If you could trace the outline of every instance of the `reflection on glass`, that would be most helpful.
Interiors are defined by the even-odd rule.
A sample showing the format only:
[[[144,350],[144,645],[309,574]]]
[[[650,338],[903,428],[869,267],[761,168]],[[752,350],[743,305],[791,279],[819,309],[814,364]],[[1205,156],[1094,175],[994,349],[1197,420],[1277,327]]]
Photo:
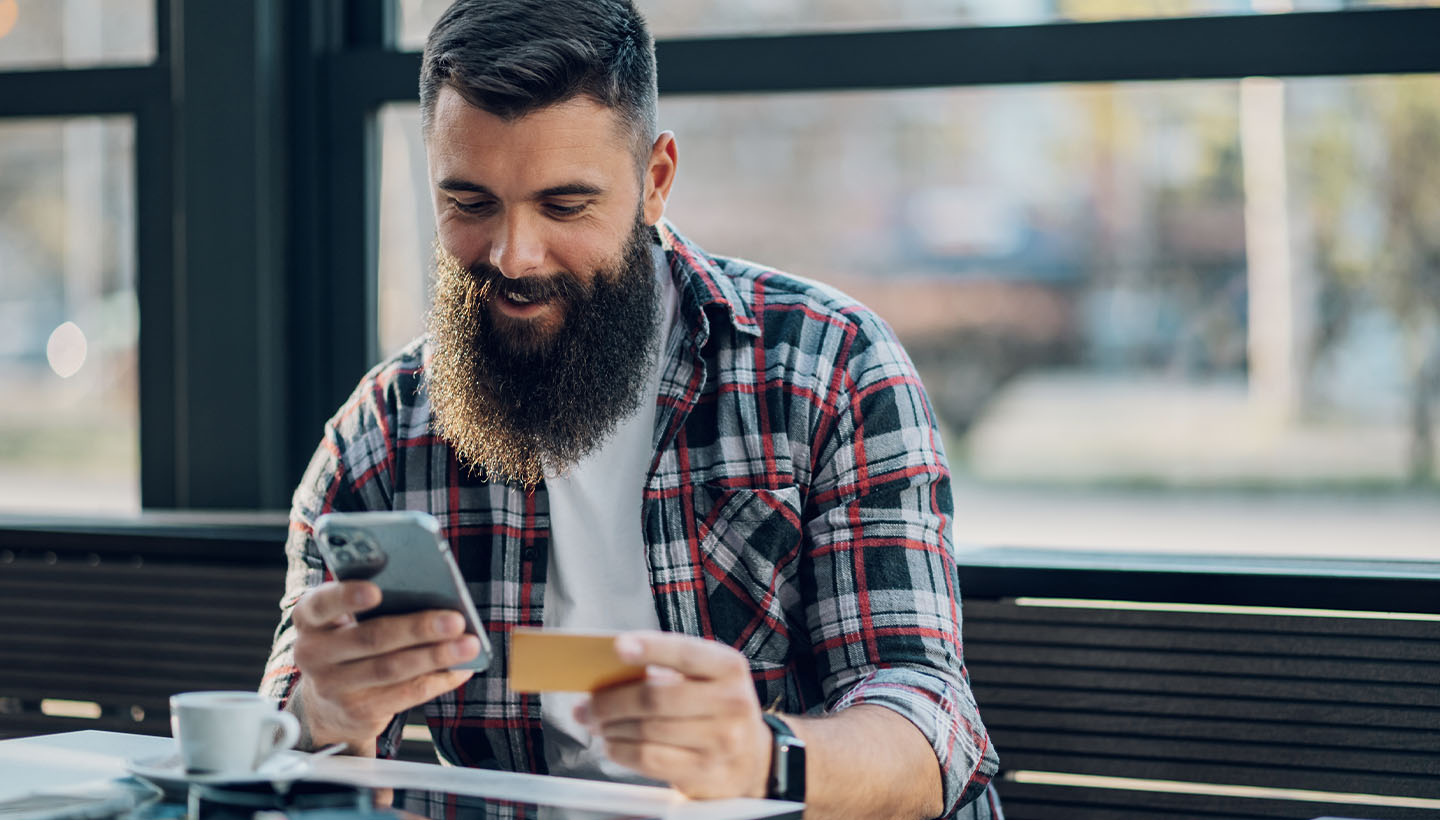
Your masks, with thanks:
[[[1288,12],[1327,11],[1362,8],[1440,5],[1440,0],[1164,0],[926,0],[635,0],[657,38],[756,33],[768,34],[841,29],[1016,25],[1062,22]],[[392,0],[397,3],[398,47],[405,50],[422,50],[429,29],[452,0]]]
[[[957,542],[1354,555],[1357,543],[1396,556],[1433,557],[1440,516],[1434,419],[1440,394],[1440,166],[1440,77],[1423,76],[1006,88],[661,99],[661,124],[677,133],[681,169],[667,212],[679,228],[713,253],[732,253],[837,285],[878,311],[902,338],[928,387],[957,479]],[[382,288],[420,297],[432,230],[414,107],[386,111],[386,183],[410,191],[384,203]],[[420,331],[419,315],[389,345]]]
[[[155,56],[155,0],[0,0],[0,70],[19,67],[83,67],[104,64],[149,63]]]
[[[134,261],[133,127],[128,118],[77,118],[0,122],[0,382],[5,400],[0,406],[0,513],[138,511],[137,343],[138,333]]]

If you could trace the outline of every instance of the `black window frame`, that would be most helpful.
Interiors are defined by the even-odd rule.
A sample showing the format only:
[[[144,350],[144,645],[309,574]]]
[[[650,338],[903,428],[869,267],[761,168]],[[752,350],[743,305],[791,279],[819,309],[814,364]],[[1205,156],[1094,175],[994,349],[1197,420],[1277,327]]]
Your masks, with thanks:
[[[143,66],[0,71],[0,118],[125,114],[135,119],[140,383],[141,500],[143,509],[282,510],[319,438],[321,427],[377,358],[378,111],[385,104],[416,101],[420,54],[395,50],[396,12],[392,0],[227,0],[156,0],[156,59]],[[667,38],[657,43],[662,95],[719,95],[1006,85],[1440,73],[1440,8],[1370,8],[1358,10],[1024,25]]]

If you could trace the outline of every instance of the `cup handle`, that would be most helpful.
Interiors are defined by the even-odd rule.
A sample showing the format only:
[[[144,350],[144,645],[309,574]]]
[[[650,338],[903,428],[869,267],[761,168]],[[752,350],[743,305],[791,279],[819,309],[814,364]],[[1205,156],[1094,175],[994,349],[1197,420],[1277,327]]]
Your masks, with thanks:
[[[300,738],[300,724],[293,714],[283,711],[276,711],[267,715],[266,722],[273,726],[275,731],[267,738],[268,743],[263,743],[258,758],[263,760],[276,752],[292,748]]]

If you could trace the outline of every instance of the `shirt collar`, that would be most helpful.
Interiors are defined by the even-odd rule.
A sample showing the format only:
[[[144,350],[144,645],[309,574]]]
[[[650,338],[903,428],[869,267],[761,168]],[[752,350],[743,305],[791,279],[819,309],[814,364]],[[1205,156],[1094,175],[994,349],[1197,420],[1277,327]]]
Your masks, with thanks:
[[[710,319],[711,315],[724,317],[737,332],[757,337],[761,335],[759,325],[750,306],[736,287],[733,278],[722,271],[717,261],[677,231],[668,220],[662,219],[655,227],[680,293],[682,318],[690,325],[697,349],[704,346],[710,336]]]

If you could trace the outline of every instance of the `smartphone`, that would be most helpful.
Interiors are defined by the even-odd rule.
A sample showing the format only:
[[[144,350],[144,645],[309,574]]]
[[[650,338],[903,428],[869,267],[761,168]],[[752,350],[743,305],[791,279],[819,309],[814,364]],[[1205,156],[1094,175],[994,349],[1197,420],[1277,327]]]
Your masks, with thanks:
[[[379,606],[355,616],[359,619],[437,609],[460,611],[466,622],[465,631],[478,637],[481,650],[476,658],[452,668],[482,671],[489,667],[492,649],[472,599],[434,516],[414,510],[323,514],[315,521],[314,540],[333,576],[339,580],[368,580],[378,585],[383,595]]]

